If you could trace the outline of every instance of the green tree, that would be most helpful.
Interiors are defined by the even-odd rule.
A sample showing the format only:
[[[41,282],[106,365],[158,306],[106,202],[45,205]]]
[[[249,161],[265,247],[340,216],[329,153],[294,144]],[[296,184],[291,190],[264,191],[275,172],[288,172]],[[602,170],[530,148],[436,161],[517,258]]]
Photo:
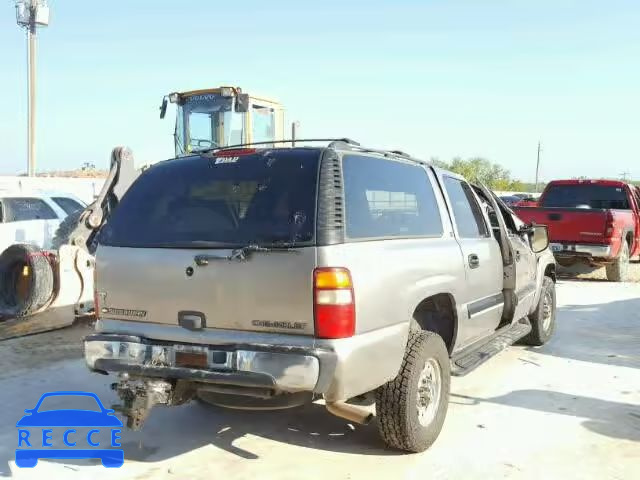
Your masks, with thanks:
[[[437,158],[432,158],[431,161],[435,166],[452,171],[463,176],[468,180],[474,182],[480,182],[495,190],[510,191],[524,191],[524,184],[518,180],[512,179],[509,171],[501,166],[486,159],[480,157],[476,157],[468,159],[463,159],[459,157],[454,157],[451,162],[446,162],[442,161]]]

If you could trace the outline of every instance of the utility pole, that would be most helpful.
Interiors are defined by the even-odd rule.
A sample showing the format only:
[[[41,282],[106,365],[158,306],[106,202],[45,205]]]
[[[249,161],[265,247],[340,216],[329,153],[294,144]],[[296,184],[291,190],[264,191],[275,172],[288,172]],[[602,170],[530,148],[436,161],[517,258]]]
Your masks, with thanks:
[[[631,174],[627,171],[625,171],[619,174],[622,180],[626,182],[628,177]]]
[[[297,138],[297,132],[300,126],[300,122],[299,121],[295,121],[291,123],[291,138],[292,142],[290,146],[295,147],[296,143],[295,141]]]
[[[536,165],[535,186],[535,193],[538,193],[538,189],[539,169],[540,159],[541,147],[541,143],[542,142],[538,141],[537,150],[537,161]]]
[[[20,27],[24,27],[27,33],[27,57],[28,79],[28,161],[27,169],[28,176],[35,176],[36,168],[36,45],[36,26],[48,26],[49,20],[49,8],[46,3],[46,0],[16,0],[16,19],[17,23]]]

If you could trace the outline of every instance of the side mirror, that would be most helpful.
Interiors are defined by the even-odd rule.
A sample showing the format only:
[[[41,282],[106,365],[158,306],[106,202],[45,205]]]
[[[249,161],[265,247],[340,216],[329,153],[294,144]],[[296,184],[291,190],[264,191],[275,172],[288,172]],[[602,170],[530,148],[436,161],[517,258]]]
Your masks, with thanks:
[[[235,111],[239,113],[244,113],[248,111],[249,107],[249,95],[247,94],[239,93],[236,97],[235,107]]]
[[[167,108],[167,105],[168,101],[166,96],[163,98],[161,106],[159,107],[160,111],[160,119],[163,119],[165,116]]]
[[[543,225],[533,225],[531,228],[531,242],[532,250],[536,253],[540,253],[549,247],[549,243],[548,230],[547,226]]]

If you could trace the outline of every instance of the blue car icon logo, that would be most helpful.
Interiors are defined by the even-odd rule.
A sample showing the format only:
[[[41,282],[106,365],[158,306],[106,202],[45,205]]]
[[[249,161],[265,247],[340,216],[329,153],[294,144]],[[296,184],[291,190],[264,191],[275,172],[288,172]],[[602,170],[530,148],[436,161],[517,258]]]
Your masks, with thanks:
[[[119,442],[122,423],[114,414],[114,410],[105,408],[96,394],[89,392],[71,391],[48,392],[42,395],[34,408],[25,410],[26,415],[17,422],[18,432],[18,447],[15,454],[15,462],[18,467],[26,468],[35,467],[39,459],[100,459],[104,467],[114,468],[121,467],[124,462],[124,453]],[[42,402],[52,398],[58,402],[68,402],[80,399],[90,404],[91,409],[43,409]],[[79,432],[78,428],[85,429],[89,428],[86,434]],[[58,448],[61,441],[65,448]],[[110,448],[104,448],[106,442]]]

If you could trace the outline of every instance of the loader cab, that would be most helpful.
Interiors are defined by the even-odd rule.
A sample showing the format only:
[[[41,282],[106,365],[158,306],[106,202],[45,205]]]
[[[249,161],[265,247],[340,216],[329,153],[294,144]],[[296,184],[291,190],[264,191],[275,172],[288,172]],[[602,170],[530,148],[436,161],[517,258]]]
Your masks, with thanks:
[[[230,87],[220,87],[220,88],[179,93],[172,93],[165,97],[160,108],[160,118],[165,116],[168,101],[176,104],[176,120],[174,136],[175,153],[176,157],[190,155],[198,151],[245,143],[264,142],[273,142],[274,146],[284,137],[284,109],[278,102],[246,94],[240,88]]]

